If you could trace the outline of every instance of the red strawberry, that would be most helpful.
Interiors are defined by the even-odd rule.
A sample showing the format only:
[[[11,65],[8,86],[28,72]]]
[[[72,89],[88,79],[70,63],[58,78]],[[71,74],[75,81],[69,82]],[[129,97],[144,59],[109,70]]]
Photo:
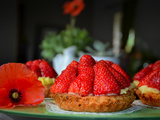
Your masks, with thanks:
[[[153,76],[148,80],[147,86],[152,88],[156,88],[156,89],[160,90],[160,70],[157,70]]]
[[[138,85],[140,87],[144,85],[147,85],[148,84],[148,80],[149,82],[153,77],[153,76],[157,74],[158,71],[159,73],[159,70],[155,70],[153,71],[149,74],[144,77],[140,82]]]
[[[70,66],[78,68],[79,63],[77,61],[73,60],[68,66]]]
[[[75,65],[76,62],[74,61],[72,61],[67,67],[65,70],[63,70],[61,74],[59,74],[61,75],[57,77],[54,84],[52,85],[51,89],[51,93],[68,93],[68,89],[70,85],[74,80],[77,76],[78,69],[78,65]],[[72,66],[74,65],[77,67]]]
[[[156,70],[160,68],[160,60],[156,61],[153,65],[153,68],[151,69]]]
[[[130,86],[130,82],[129,84],[128,82],[124,76],[113,68],[111,67],[109,67],[109,69],[112,73],[116,79],[121,88],[121,89],[125,89],[125,88]]]
[[[93,91],[94,95],[98,95],[105,94],[103,95],[110,94],[120,94],[120,87],[115,78],[108,68],[107,69],[106,65],[101,62],[99,62],[94,66],[95,74],[95,78],[93,87]]]
[[[44,77],[56,78],[57,76],[57,74],[53,67],[49,66],[51,65],[43,59],[41,63],[40,62],[39,66],[41,73],[41,75]]]
[[[33,61],[28,61],[26,64],[27,67],[30,68],[31,68]]]
[[[110,61],[107,61],[101,60],[100,59],[99,64],[105,65],[111,72],[114,76],[119,85],[120,85],[121,89],[123,89],[130,86],[130,82],[129,84],[128,82],[124,76],[116,70],[110,66],[114,63]]]
[[[106,60],[106,62],[110,65],[114,64],[112,63],[114,62]]]
[[[78,73],[80,73],[84,70],[85,70],[86,67],[93,67],[94,66],[96,62],[92,56],[88,55],[83,55],[80,59],[78,69]]]
[[[38,60],[34,60],[31,65],[30,69],[34,71],[38,77],[41,76],[41,72],[39,66],[39,65],[41,61],[39,58]],[[30,61],[30,63],[31,63],[31,62]],[[28,63],[27,62],[27,64],[28,64]]]
[[[137,73],[135,75],[133,79],[136,80],[141,81],[145,76],[151,72],[152,72],[152,68],[153,64],[148,65],[146,68],[144,68]]]
[[[111,65],[112,67],[113,68],[125,77],[128,82],[129,85],[132,81],[133,83],[133,80],[130,75],[125,72],[120,66],[114,63],[114,64]]]
[[[94,75],[94,71],[92,67],[87,67],[85,70],[80,73],[77,77],[71,84],[68,90],[69,93],[73,93],[83,96],[87,96],[91,94],[93,94],[93,85]]]

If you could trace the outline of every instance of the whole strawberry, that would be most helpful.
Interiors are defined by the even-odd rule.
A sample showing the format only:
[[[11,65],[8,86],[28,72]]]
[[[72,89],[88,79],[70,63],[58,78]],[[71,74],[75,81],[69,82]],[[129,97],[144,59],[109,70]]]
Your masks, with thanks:
[[[26,64],[29,68],[35,72],[38,77],[41,76],[41,71],[39,67],[39,65],[41,61],[42,60],[38,59],[33,61],[28,61]]]
[[[133,79],[136,80],[140,81],[147,75],[152,72],[152,68],[153,64],[148,65],[146,68],[144,68],[137,73],[135,75]]]
[[[51,93],[68,93],[68,89],[70,85],[75,79],[77,77],[78,69],[78,62],[74,61],[72,61],[67,67],[65,70],[63,70],[61,74],[59,74],[61,75],[57,77],[54,84],[52,85],[51,89]]]
[[[80,58],[79,62],[78,71],[78,73],[80,73],[84,70],[85,70],[86,67],[93,67],[96,63],[96,61],[94,59],[91,55],[84,55]]]
[[[48,62],[43,59],[44,60],[36,59],[38,60],[28,61],[26,64],[26,66],[32,70],[36,73],[38,77],[45,77],[56,78],[57,76],[57,74],[53,67],[51,66],[50,65]]]
[[[112,67],[113,68],[125,77],[129,85],[132,81],[133,83],[133,80],[129,74],[122,69],[119,65],[114,63],[114,64],[111,65]]]
[[[94,71],[92,67],[87,67],[86,69],[81,72],[71,84],[68,90],[68,93],[72,93],[77,94],[83,96],[87,96],[92,94],[93,96],[93,85],[94,75]]]
[[[95,74],[95,78],[93,86],[93,91],[94,95],[100,95],[115,94],[120,94],[120,89],[121,89],[114,76],[111,72],[106,66],[103,62],[98,62],[94,67]]]
[[[159,73],[160,71],[159,70],[155,70],[151,72],[151,73],[147,75],[142,79],[138,85],[140,87],[144,85],[147,85],[148,87],[151,86],[155,86],[153,85],[152,84],[151,82],[153,81],[153,84],[157,83],[155,84],[159,85],[159,83],[158,83],[160,78]],[[155,80],[155,78],[156,78],[156,79]]]
[[[155,70],[160,69],[160,60],[156,61],[153,65],[152,70]]]
[[[43,59],[40,63],[39,66],[41,73],[42,76],[45,77],[56,78],[57,77],[57,73],[56,72],[53,68],[54,67],[49,66],[51,65]]]

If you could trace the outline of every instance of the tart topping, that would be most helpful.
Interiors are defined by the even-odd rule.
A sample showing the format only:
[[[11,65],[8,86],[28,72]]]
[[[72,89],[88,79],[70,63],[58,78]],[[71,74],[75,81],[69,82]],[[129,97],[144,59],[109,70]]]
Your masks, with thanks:
[[[52,86],[51,89],[51,93],[64,93],[77,94],[81,96],[98,95],[114,95],[125,94],[128,89],[129,91],[131,84],[132,80],[130,76],[118,65],[110,61],[105,61],[103,60],[96,62],[95,61],[90,55],[86,55],[82,56],[79,62],[73,61],[69,64],[65,70],[63,71],[62,72],[59,77],[56,78],[55,82]]]
[[[85,69],[88,67],[93,67],[96,63],[94,59],[93,60],[92,56],[88,55],[83,55],[80,59],[78,68],[78,72],[79,74]]]
[[[120,94],[120,86],[119,86],[117,81],[116,80],[116,79],[111,72],[104,63],[100,61],[94,66],[95,74],[95,78],[93,87],[93,91],[94,95],[100,95],[115,94]]]
[[[140,87],[146,85],[149,87],[158,89],[159,91],[160,89],[160,70],[155,70],[153,71],[148,75],[141,80],[138,86]]]
[[[57,74],[53,67],[51,67],[49,63],[43,59],[42,62],[39,58],[38,60],[30,61],[29,60],[26,64],[28,67],[29,68],[35,72],[36,73],[38,77],[45,77],[56,78],[57,76]]]
[[[93,91],[92,84],[93,86],[94,75],[94,71],[92,67],[86,67],[88,68],[84,68],[86,69],[82,71],[71,84],[68,90],[69,93],[74,93],[79,95],[84,96],[92,95]]]
[[[63,70],[61,74],[59,74],[61,75],[57,77],[54,84],[52,85],[51,90],[52,93],[67,93],[68,91],[68,89],[70,85],[74,80],[77,76],[78,68],[78,62],[74,61],[72,61],[67,67],[65,70]]]
[[[145,68],[141,70],[137,73],[135,75],[133,79],[139,81],[141,81],[147,74],[151,73],[153,64],[148,65],[146,68]]]
[[[156,70],[160,68],[160,60],[156,61],[153,65],[152,70]]]

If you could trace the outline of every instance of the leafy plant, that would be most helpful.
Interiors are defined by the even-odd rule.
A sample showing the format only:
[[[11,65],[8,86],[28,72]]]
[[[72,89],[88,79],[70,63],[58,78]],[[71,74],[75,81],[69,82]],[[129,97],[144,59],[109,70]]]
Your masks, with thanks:
[[[43,58],[50,60],[48,61],[52,61],[53,57],[57,54],[62,53],[65,48],[72,46],[76,46],[77,48],[76,54],[77,53],[80,51],[85,51],[85,46],[90,45],[92,42],[91,38],[88,33],[87,30],[74,27],[74,28],[69,27],[71,26],[66,26],[68,27],[64,30],[63,30],[58,34],[53,32],[49,32],[45,37],[40,46],[40,47],[42,50],[41,54]]]
[[[70,24],[66,26],[66,29],[62,30],[59,34],[51,32],[48,33],[45,37],[40,46],[41,50],[42,48],[42,52],[41,54],[43,58],[50,60],[48,61],[52,61],[53,57],[57,54],[62,53],[65,48],[72,46],[76,46],[77,48],[76,54],[77,53],[78,55],[78,51],[85,51],[85,46],[89,45],[93,42],[92,41],[89,35],[87,30],[83,29],[82,29],[75,27],[76,19],[76,18],[81,12],[84,9],[85,5],[83,0],[73,0],[71,1],[67,1],[63,6],[64,11],[62,12],[66,15],[70,15],[71,19],[70,20]]]

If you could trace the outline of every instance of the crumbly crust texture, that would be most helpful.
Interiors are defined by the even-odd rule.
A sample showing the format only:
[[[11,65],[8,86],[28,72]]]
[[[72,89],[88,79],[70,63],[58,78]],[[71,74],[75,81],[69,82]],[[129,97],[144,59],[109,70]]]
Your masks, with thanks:
[[[43,94],[45,94],[45,98],[49,98],[50,96],[50,90],[52,85],[44,85],[45,89],[45,93]]]
[[[143,95],[139,89],[135,89],[135,91],[136,93],[143,103],[148,105],[153,106],[160,107],[160,94],[150,92],[146,93],[143,93]]]
[[[118,95],[106,96],[105,95],[101,96],[90,96],[82,97],[82,96],[65,93],[61,93],[51,94],[51,96],[59,107],[62,109],[71,111],[84,112],[114,112],[126,109],[130,107],[131,107],[132,102],[135,100],[134,90],[129,90],[127,93],[127,94]]]

